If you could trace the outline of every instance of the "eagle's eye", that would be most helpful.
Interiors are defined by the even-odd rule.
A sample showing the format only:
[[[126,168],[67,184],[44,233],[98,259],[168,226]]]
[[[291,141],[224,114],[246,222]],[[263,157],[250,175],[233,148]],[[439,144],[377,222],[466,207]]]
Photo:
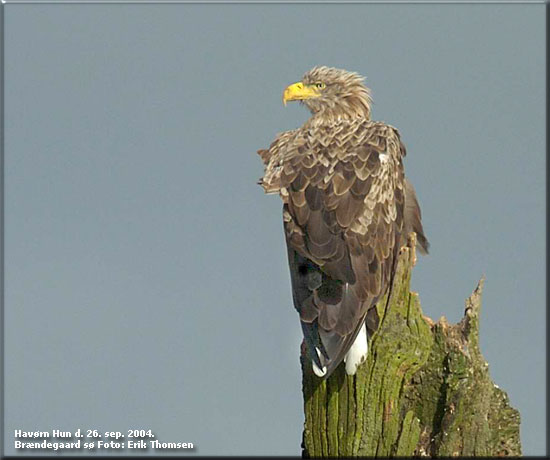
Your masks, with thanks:
[[[319,89],[324,89],[326,86],[326,84],[322,82],[319,82],[315,83],[315,86]]]

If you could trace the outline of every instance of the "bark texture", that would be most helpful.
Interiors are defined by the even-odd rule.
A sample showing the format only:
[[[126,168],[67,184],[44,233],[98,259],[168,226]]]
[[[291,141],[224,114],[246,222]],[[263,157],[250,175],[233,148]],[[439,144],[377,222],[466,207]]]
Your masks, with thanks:
[[[304,457],[339,456],[424,456],[435,457],[458,456],[521,456],[519,432],[520,414],[509,403],[507,394],[491,381],[487,363],[479,350],[479,320],[483,278],[466,302],[464,318],[457,324],[450,326],[443,317],[436,323],[422,314],[417,294],[409,291],[410,278],[414,255],[410,248],[404,248],[400,256],[390,300],[382,299],[377,306],[381,324],[370,341],[367,362],[361,365],[355,376],[347,376],[342,364],[328,380],[321,380],[313,374],[310,361],[301,356],[305,418],[302,449]]]

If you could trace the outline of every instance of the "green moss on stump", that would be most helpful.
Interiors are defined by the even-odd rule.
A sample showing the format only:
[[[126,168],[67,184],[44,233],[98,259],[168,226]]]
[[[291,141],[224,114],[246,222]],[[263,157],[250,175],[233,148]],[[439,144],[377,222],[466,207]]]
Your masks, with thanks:
[[[367,362],[361,366],[355,376],[347,376],[342,364],[327,381],[314,376],[309,359],[301,357],[305,416],[302,451],[305,457],[366,456],[388,457],[392,456],[521,456],[519,433],[520,413],[510,406],[507,395],[491,381],[487,364],[479,349],[479,314],[481,306],[482,280],[467,301],[464,318],[457,325],[449,325],[443,317],[436,323],[423,316],[417,294],[409,291],[413,255],[409,248],[404,248],[400,256],[390,303],[383,299],[377,305],[381,325],[371,339]]]

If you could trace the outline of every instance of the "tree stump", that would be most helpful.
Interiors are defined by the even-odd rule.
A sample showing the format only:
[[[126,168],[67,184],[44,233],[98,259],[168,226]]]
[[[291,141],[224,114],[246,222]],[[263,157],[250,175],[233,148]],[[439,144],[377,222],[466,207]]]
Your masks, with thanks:
[[[479,349],[479,320],[483,278],[466,302],[464,318],[457,324],[449,325],[443,316],[437,323],[422,315],[418,294],[409,291],[414,252],[407,247],[401,250],[390,300],[385,297],[377,305],[380,321],[379,330],[370,338],[368,360],[360,366],[355,376],[347,376],[343,364],[325,381],[313,374],[310,360],[305,357],[303,346],[301,359],[305,416],[302,448],[304,457],[344,456],[424,456],[431,457],[454,456],[521,456],[519,432],[520,414],[509,403],[507,394],[493,383],[489,375],[488,366]]]

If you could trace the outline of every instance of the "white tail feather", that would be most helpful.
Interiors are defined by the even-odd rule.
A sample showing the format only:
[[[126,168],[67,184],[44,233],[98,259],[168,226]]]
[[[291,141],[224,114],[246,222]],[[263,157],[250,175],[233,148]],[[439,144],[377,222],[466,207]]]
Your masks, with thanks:
[[[344,359],[346,370],[347,375],[353,375],[356,373],[358,366],[366,360],[368,350],[367,335],[365,323],[364,322],[353,344],[347,353]]]

